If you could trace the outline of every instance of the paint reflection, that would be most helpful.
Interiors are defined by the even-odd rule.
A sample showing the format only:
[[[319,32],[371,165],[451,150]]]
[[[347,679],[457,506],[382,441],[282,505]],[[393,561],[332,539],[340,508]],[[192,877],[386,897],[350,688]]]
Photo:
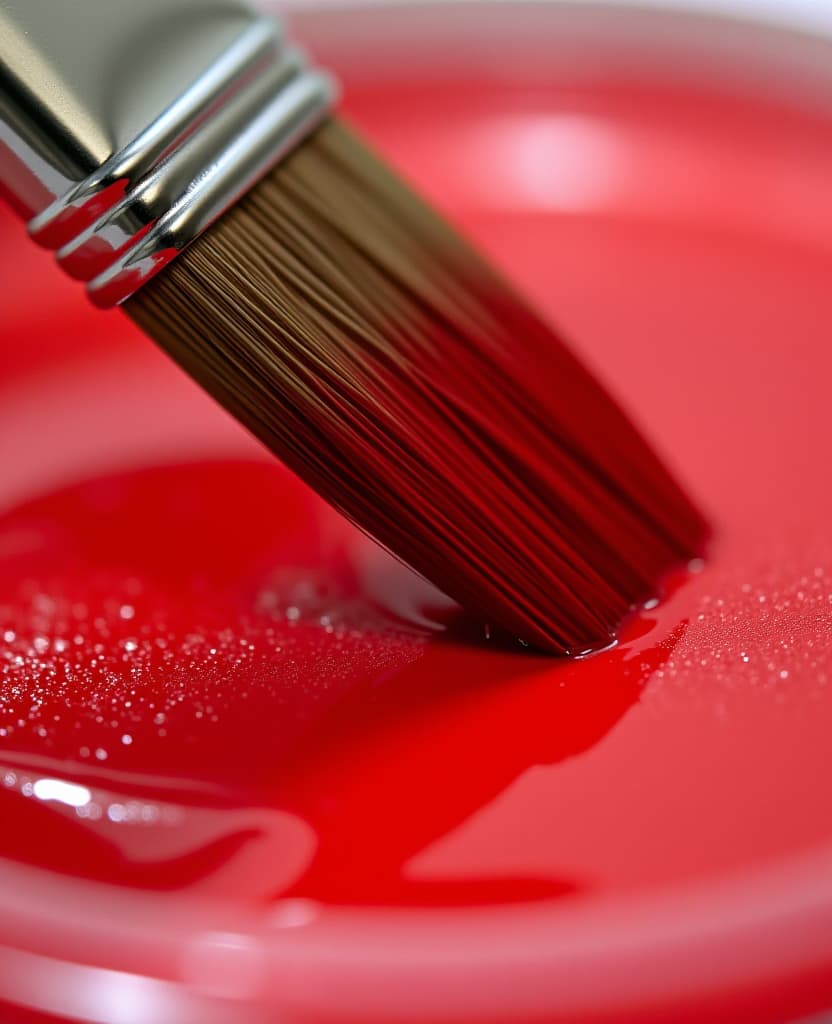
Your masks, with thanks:
[[[344,903],[436,905],[552,898],[579,891],[585,880],[559,876],[557,865],[540,877],[495,876],[473,856],[465,870],[445,879],[419,877],[410,864],[417,855],[489,806],[531,767],[561,763],[592,749],[636,702],[645,680],[668,659],[679,634],[645,650],[649,620],[632,623],[625,645],[582,662],[569,662],[508,651],[482,641],[482,629],[454,615],[447,602],[353,530],[271,463],[220,462],[152,469],[81,483],[12,510],[0,518],[0,535],[38,536],[37,553],[0,545],[0,719],[2,723],[0,852],[7,857],[71,875],[148,889],[194,889],[258,902],[280,896]]]
[[[307,740],[286,766],[278,792],[280,803],[310,824],[319,838],[316,856],[289,893],[338,903],[461,904],[551,898],[580,891],[583,880],[553,874],[545,877],[488,877],[472,862],[468,876],[419,880],[407,867],[413,857],[491,804],[528,770],[539,765],[556,765],[592,749],[635,704],[646,680],[667,661],[685,626],[661,643],[635,653],[623,648],[580,662],[553,664],[552,660],[434,642],[424,657],[379,688],[354,693]],[[650,623],[640,623],[631,632],[649,628]]]

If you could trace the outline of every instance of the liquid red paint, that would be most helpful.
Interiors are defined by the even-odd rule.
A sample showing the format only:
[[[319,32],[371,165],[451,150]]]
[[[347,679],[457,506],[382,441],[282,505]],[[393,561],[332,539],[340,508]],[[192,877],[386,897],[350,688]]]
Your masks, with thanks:
[[[119,316],[95,314],[8,217],[3,223],[0,529],[0,764],[2,945],[171,980],[193,977],[174,945],[221,911],[290,969],[251,996],[333,1018],[393,1020],[398,1006],[431,1020],[500,1019],[499,999],[511,994],[514,1018],[586,1019],[679,1018],[782,1020],[832,1003],[832,797],[828,782],[832,702],[832,495],[827,476],[832,313],[828,301],[830,124],[763,104],[619,84],[521,93],[475,86],[438,106],[427,89],[353,95],[353,114],[578,343],[708,509],[718,537],[705,570],[675,582],[665,603],[633,620],[616,650],[574,663],[502,651],[480,637],[448,603],[351,530],[271,460]],[[12,882],[23,865],[45,868],[35,892]],[[90,899],[89,881],[115,883],[105,899]]]

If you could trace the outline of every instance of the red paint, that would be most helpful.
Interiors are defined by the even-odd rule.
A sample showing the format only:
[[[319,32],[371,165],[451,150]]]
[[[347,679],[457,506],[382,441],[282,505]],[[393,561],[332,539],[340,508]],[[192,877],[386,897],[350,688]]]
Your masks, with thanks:
[[[829,744],[832,727],[832,494],[826,472],[832,315],[828,302],[831,129],[825,120],[719,97],[663,93],[621,85],[520,94],[482,87],[438,108],[428,92],[354,96],[354,114],[576,340],[706,505],[719,533],[710,564],[633,624],[617,650],[574,664],[502,652],[470,636],[447,604],[348,528],[271,461],[118,315],[95,314],[9,221],[1,233],[5,268],[0,399],[5,474],[0,489],[0,626],[5,670],[0,761],[15,780],[1,792],[4,912],[0,943],[177,980],[183,971],[178,944],[215,919],[260,936],[279,966],[266,1001],[389,1021],[404,1003],[423,1020],[461,1017],[460,1005],[485,1019],[559,1014],[566,1020],[666,1016],[742,1020],[793,1018],[832,1001]],[[616,172],[593,187],[539,174],[545,146],[585,159],[603,148]],[[74,809],[19,793],[40,778],[74,779],[117,819],[80,817]],[[261,934],[259,913],[310,913],[310,905],[279,902],[286,895],[322,903],[310,925]],[[35,889],[10,882],[22,861],[54,869]],[[120,901],[93,899],[80,878],[120,883]],[[566,112],[529,134],[527,117]],[[417,132],[419,110],[431,111],[431,134]],[[526,138],[526,157],[503,143]]]

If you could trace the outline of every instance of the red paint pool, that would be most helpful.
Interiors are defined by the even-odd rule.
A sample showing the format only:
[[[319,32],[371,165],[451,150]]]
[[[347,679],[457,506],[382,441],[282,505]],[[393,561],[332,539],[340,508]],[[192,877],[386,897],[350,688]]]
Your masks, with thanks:
[[[348,112],[563,328],[631,410],[709,513],[717,535],[709,561],[631,625],[616,650],[574,663],[517,654],[488,645],[450,604],[350,529],[267,456],[120,316],[95,313],[5,214],[2,221],[0,573],[0,993],[13,1002],[99,1021],[121,983],[158,1008],[139,1020],[269,1020],[266,1005],[306,1020],[506,1020],[785,1019],[832,1003],[832,551],[829,434],[832,123],[826,118],[759,101],[629,80],[516,87],[474,80],[461,90],[406,82],[352,91]]]

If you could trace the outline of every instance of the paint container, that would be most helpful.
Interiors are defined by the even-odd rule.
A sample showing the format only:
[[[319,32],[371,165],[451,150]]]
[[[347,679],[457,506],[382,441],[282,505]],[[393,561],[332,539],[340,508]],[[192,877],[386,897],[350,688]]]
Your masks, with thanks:
[[[832,712],[832,495],[828,475],[832,101],[828,41],[816,6],[791,23],[784,5],[754,19],[749,5],[534,4],[300,10],[294,31],[344,76],[347,113],[557,321],[623,400],[711,514],[717,536],[708,560],[673,582],[659,607],[642,609],[613,651],[571,663],[500,649],[464,624],[444,600],[354,533],[276,465],[120,316],[95,314],[5,214],[2,222],[0,612],[3,700],[0,710],[0,983],[4,1020],[36,1020],[38,1013],[94,1022],[431,1021],[793,1020],[832,1005],[832,801],[827,780]]]

